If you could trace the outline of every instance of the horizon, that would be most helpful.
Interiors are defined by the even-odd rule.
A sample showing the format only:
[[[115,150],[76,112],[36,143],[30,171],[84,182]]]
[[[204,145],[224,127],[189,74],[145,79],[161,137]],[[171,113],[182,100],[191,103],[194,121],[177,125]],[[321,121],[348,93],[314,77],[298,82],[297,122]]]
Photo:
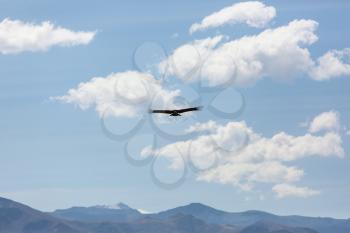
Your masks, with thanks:
[[[141,214],[144,215],[148,215],[157,214],[178,208],[187,207],[188,207],[192,205],[199,205],[203,207],[210,208],[215,210],[224,212],[228,213],[232,213],[236,214],[241,213],[256,212],[270,214],[278,216],[286,217],[295,216],[305,217],[318,218],[328,218],[340,220],[349,220],[350,218],[338,218],[327,216],[309,216],[297,214],[291,214],[285,215],[266,211],[253,209],[238,211],[232,211],[221,209],[216,208],[212,206],[197,202],[193,202],[161,210],[153,212],[148,212],[148,211],[141,208],[139,208],[135,207],[123,202],[119,202],[114,204],[103,204],[88,206],[71,206],[66,208],[62,208],[54,209],[50,211],[46,211],[40,210],[26,204],[18,202],[15,200],[4,198],[5,199],[16,202],[20,204],[22,204],[34,209],[37,210],[47,213],[52,213],[59,210],[66,210],[72,208],[102,208],[113,209],[115,208],[110,208],[108,207],[113,206],[121,204],[125,205],[129,208],[137,211]]]
[[[75,206],[90,206],[121,202],[145,211],[156,212],[191,203],[203,203],[216,209],[232,212],[255,210],[282,215],[319,216],[346,219],[350,219],[350,162],[348,154],[350,149],[350,31],[348,26],[350,5],[348,1],[303,1],[283,2],[275,0],[259,1],[189,1],[165,2],[154,0],[146,2],[130,1],[107,1],[102,4],[94,1],[27,2],[0,0],[2,7],[0,11],[0,138],[0,196],[46,212]],[[148,113],[149,109],[175,109],[202,106],[201,110],[174,117]]]

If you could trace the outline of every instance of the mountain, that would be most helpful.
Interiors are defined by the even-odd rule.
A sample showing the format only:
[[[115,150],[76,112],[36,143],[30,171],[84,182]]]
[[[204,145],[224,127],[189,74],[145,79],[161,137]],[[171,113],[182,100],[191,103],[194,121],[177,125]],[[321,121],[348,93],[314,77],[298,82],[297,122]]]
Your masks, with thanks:
[[[235,213],[226,212],[199,203],[195,203],[160,212],[155,214],[143,214],[136,210],[122,203],[110,206],[74,207],[68,209],[58,210],[51,213],[45,213],[31,208],[27,206],[4,198],[0,198],[0,233],[144,233],[148,232],[157,233],[209,233],[213,232],[220,233],[350,233],[350,220],[327,218],[320,218],[297,216],[280,216],[260,211],[250,211]]]
[[[129,206],[123,203],[119,203],[115,205],[101,205],[89,207],[74,207],[66,209],[57,210],[51,213],[51,215],[59,218],[69,220],[89,222],[89,221],[94,222],[106,221],[117,222],[129,222],[137,219],[141,217],[142,215],[138,210],[130,208]]]
[[[179,214],[164,220],[154,219],[148,216],[146,216],[132,222],[119,223],[114,221],[91,221],[83,222],[62,220],[47,213],[44,213],[24,205],[4,198],[0,198],[0,233],[143,233],[147,232],[158,233],[209,233],[213,232],[222,233],[238,233],[230,227],[208,224],[192,216]],[[127,213],[135,211],[122,203],[114,206],[97,206],[85,208],[83,210],[96,211],[101,214],[101,211],[114,210],[125,211],[122,213]],[[96,215],[99,219],[102,215]]]
[[[24,205],[4,198],[0,198],[0,233],[82,233],[84,232],[72,225],[68,222],[56,219],[47,214],[41,212]]]
[[[206,222],[216,224],[227,224],[239,226],[248,226],[261,221],[265,221],[271,223],[294,227],[296,226],[314,229],[321,233],[350,233],[350,219],[339,219],[319,217],[290,216],[280,216],[260,211],[253,210],[249,211],[234,213],[222,211],[199,203],[193,203],[191,204],[164,211],[151,215],[155,218],[163,219],[176,214],[186,214],[191,215]]]

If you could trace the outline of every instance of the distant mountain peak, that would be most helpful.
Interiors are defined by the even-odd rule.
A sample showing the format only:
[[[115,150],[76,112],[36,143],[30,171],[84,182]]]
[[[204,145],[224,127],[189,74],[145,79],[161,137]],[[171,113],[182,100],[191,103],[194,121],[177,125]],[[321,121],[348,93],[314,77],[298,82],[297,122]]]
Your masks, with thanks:
[[[208,206],[198,202],[196,202],[188,204],[188,206],[203,207],[207,207],[212,208]]]
[[[164,211],[158,213],[158,215],[163,217],[167,217],[180,213],[188,215],[192,215],[196,217],[203,216],[203,217],[209,215],[215,215],[219,216],[223,214],[225,214],[225,212],[200,203],[190,203],[190,204],[178,207]]]
[[[225,212],[220,210],[219,210],[207,205],[200,203],[191,203],[185,206],[180,207],[180,208],[184,208],[195,211],[199,211],[199,212],[203,211],[208,212],[206,211],[220,213]]]
[[[201,203],[191,203],[185,206],[182,207],[186,207],[189,208],[204,209],[216,209],[214,208],[209,206]]]

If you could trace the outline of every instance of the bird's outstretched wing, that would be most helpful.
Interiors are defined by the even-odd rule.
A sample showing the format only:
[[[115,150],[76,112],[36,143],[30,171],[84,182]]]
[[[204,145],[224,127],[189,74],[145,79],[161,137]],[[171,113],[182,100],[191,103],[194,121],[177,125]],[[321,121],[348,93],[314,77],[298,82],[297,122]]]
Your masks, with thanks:
[[[202,109],[202,108],[200,105],[199,107],[195,107],[182,109],[170,110],[154,110],[150,109],[149,112],[150,113],[158,113],[169,114],[173,114],[177,113],[180,114],[186,112],[193,111],[197,111]]]
[[[202,107],[200,106],[196,107],[188,108],[176,110],[178,113],[182,113],[192,111],[198,111],[202,109]]]
[[[152,110],[152,109],[148,111],[151,113],[160,113],[167,114],[171,114],[175,111],[171,110]]]

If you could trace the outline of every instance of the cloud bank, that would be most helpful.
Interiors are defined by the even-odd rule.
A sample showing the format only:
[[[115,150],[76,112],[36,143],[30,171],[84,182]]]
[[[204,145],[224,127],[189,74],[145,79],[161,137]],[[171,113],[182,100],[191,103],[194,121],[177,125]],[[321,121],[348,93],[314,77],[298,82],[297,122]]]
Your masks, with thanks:
[[[29,23],[18,20],[12,20],[7,18],[0,22],[0,53],[5,54],[14,54],[26,51],[44,51],[53,46],[67,46],[84,45],[90,43],[97,32],[74,31],[55,25],[48,21],[43,22],[40,24]]]
[[[184,162],[198,168],[197,180],[208,182],[214,182],[224,184],[231,184],[243,190],[251,190],[256,184],[260,183],[275,184],[273,191],[277,193],[278,197],[293,196],[305,197],[317,194],[317,192],[305,187],[299,187],[290,184],[300,180],[304,176],[304,171],[300,168],[291,165],[291,162],[310,156],[343,158],[345,154],[342,144],[341,136],[328,127],[326,121],[324,127],[319,127],[325,130],[324,135],[318,136],[309,133],[299,136],[295,136],[282,132],[276,134],[271,137],[265,137],[257,133],[244,122],[230,122],[225,125],[221,125],[214,121],[210,121],[205,123],[198,123],[191,127],[188,131],[201,133],[198,137],[189,140],[172,143],[156,149],[152,150],[148,147],[141,151],[141,155],[151,155],[162,156],[170,161],[171,164],[170,169],[182,169]],[[314,119],[315,120],[322,118],[322,114]]]

